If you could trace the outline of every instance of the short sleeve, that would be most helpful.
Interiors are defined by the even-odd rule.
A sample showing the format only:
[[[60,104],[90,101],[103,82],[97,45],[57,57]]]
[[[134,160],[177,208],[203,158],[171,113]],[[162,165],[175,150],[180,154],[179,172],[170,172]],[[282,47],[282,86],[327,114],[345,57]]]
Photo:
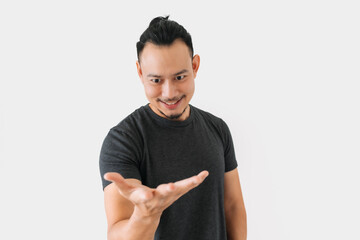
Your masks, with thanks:
[[[221,119],[222,127],[222,134],[224,145],[224,149],[225,169],[225,173],[234,169],[238,166],[235,154],[234,146],[230,130],[226,123],[222,120]]]
[[[131,135],[119,130],[112,128],[107,135],[104,140],[100,153],[99,163],[100,171],[102,182],[103,190],[110,182],[104,179],[104,174],[108,172],[117,172],[121,174],[124,178],[133,178],[137,179],[141,181],[141,177],[139,168],[140,162],[140,144]]]

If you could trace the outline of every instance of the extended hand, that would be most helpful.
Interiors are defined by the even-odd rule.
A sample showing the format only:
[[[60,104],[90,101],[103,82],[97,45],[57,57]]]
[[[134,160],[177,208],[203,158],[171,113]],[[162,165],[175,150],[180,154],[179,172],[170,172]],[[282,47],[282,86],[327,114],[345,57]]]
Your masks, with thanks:
[[[117,187],[121,195],[130,201],[134,204],[134,212],[144,217],[156,215],[161,215],[162,212],[173,203],[183,195],[187,193],[187,192],[201,184],[208,175],[208,171],[203,171],[195,176],[172,183],[163,184],[159,185],[156,189],[150,188],[141,184],[136,184],[127,182],[119,173],[112,172],[104,174],[104,178],[109,181],[112,181]]]

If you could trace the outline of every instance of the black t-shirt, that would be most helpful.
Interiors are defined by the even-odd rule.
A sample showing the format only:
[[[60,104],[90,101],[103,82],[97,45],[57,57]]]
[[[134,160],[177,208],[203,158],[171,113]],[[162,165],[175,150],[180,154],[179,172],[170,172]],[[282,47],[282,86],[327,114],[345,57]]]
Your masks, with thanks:
[[[226,240],[226,226],[224,208],[224,173],[237,167],[232,138],[228,127],[223,120],[209,113],[190,105],[190,116],[184,121],[174,121],[163,118],[154,113],[148,104],[136,110],[110,130],[103,143],[100,155],[100,172],[104,189],[110,183],[102,177],[107,172],[119,172],[125,178],[134,178],[139,180],[148,187],[155,188],[160,184],[178,181],[193,176],[204,170],[208,171],[209,175],[202,184],[182,196],[163,212],[158,228],[155,234],[155,239],[174,240]]]

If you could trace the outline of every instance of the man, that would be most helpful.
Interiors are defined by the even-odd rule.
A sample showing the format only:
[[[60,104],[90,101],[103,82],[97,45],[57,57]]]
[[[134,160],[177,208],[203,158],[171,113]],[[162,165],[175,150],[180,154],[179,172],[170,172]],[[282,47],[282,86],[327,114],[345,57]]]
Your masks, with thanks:
[[[246,239],[246,217],[231,134],[225,122],[221,119],[189,104],[194,92],[194,82],[200,63],[200,57],[193,54],[193,50],[191,36],[182,26],[166,17],[159,17],[152,20],[149,26],[141,36],[137,44],[138,58],[136,63],[138,74],[144,86],[146,97],[150,102],[135,111],[110,130],[104,141],[100,156],[100,169],[104,190],[105,209],[108,223],[108,239],[137,239],[146,240],[151,239],[218,240],[231,239],[242,240]]]

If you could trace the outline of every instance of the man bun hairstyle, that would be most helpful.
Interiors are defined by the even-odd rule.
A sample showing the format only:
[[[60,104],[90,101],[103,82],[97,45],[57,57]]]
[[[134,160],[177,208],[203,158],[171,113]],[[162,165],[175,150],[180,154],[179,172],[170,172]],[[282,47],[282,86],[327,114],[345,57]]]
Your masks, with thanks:
[[[180,39],[188,46],[191,58],[193,58],[193,49],[192,40],[190,35],[184,27],[176,22],[168,19],[170,15],[163,17],[160,16],[153,19],[150,23],[148,27],[142,34],[140,37],[140,41],[138,41],[136,45],[138,61],[140,62],[140,55],[146,43],[149,42],[159,46],[168,46],[172,44],[176,39]]]

